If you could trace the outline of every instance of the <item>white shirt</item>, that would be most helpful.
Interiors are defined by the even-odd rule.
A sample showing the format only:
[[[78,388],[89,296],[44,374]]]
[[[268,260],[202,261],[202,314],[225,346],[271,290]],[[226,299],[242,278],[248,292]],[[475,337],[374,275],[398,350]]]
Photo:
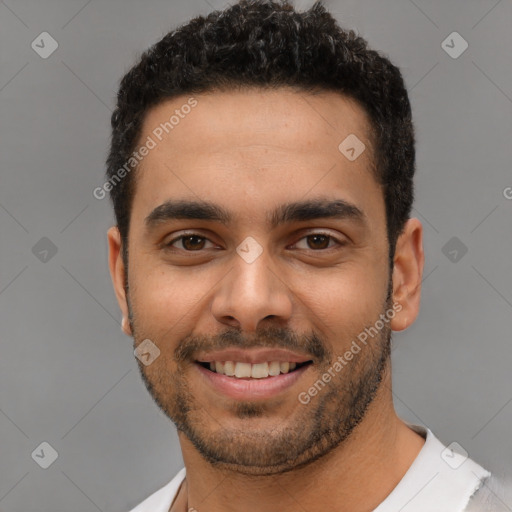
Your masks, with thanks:
[[[442,512],[464,512],[473,494],[480,488],[483,481],[490,477],[490,473],[472,460],[448,448],[439,441],[429,429],[417,425],[407,424],[426,439],[425,444],[402,479],[388,496],[373,512]],[[171,505],[186,474],[186,468],[182,468],[168,484],[156,492],[130,512],[168,512]]]

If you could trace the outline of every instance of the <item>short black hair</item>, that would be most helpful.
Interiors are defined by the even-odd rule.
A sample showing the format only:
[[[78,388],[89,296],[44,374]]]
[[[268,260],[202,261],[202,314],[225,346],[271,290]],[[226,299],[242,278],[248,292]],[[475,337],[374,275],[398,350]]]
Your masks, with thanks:
[[[335,91],[356,101],[369,116],[374,178],[383,186],[390,264],[392,269],[396,241],[409,217],[413,201],[413,178],[415,170],[415,141],[409,99],[400,70],[381,54],[368,48],[367,41],[350,30],[343,30],[321,2],[317,2],[308,10],[299,13],[288,0],[242,0],[224,10],[212,12],[206,16],[198,16],[169,33],[141,55],[139,62],[128,71],[121,81],[117,97],[117,104],[111,118],[112,134],[110,151],[107,160],[107,180],[114,184],[109,191],[122,241],[124,258],[126,263],[131,209],[135,188],[136,169],[117,182],[112,181],[136,148],[145,116],[149,109],[163,101],[181,95],[249,87],[268,88],[291,87],[303,92]]]

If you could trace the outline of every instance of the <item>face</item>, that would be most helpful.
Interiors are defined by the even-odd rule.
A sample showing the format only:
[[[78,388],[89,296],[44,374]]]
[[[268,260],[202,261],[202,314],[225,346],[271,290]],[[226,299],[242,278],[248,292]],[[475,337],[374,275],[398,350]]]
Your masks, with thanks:
[[[195,107],[184,109],[189,97],[174,98],[153,108],[146,116],[140,141],[147,141],[148,136],[157,142],[139,166],[131,216],[128,269],[123,264],[117,227],[109,231],[111,270],[120,306],[130,321],[124,323],[126,333],[134,335],[135,347],[148,338],[161,352],[148,366],[139,361],[140,371],[153,398],[204,458],[215,465],[248,474],[270,474],[288,471],[317,459],[342,443],[363,419],[386,373],[391,329],[399,328],[406,305],[397,307],[389,268],[384,195],[371,170],[372,160],[367,117],[356,103],[335,93],[308,95],[282,89],[275,91],[216,92],[195,96]],[[352,133],[367,147],[355,160],[347,158],[337,146]],[[183,114],[161,141],[154,134],[178,110]],[[122,287],[127,272],[128,290]]]

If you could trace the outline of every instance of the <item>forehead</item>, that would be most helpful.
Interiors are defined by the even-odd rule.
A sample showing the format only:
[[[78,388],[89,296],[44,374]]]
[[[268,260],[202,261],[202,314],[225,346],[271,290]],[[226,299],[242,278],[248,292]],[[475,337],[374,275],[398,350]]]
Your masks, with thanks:
[[[368,117],[357,102],[334,92],[324,92],[313,94],[283,88],[274,90],[252,89],[181,96],[163,102],[152,108],[145,117],[139,142],[143,143],[151,137],[156,144],[138,166],[134,207],[141,203],[153,208],[172,197],[183,197],[216,201],[245,197],[255,201],[254,205],[247,203],[247,215],[252,215],[251,206],[261,206],[299,199],[310,191],[323,195],[340,190],[344,198],[354,203],[368,203],[373,193],[381,194],[372,172],[373,160]],[[355,161],[350,161],[340,152],[339,145],[349,136],[355,136],[367,147]]]
[[[324,91],[312,94],[285,88],[272,90],[250,88],[236,91],[216,91],[194,96],[197,105],[192,108],[188,107],[192,95],[178,97],[162,102],[148,111],[143,124],[142,134],[149,134],[173,117],[170,132],[162,134],[166,141],[183,151],[192,148],[197,151],[197,138],[208,137],[209,145],[204,151],[214,151],[232,147],[255,146],[262,144],[282,149],[309,150],[314,146],[319,148],[337,141],[352,133],[357,134],[362,138],[368,139],[370,122],[366,114],[356,101],[336,92]]]

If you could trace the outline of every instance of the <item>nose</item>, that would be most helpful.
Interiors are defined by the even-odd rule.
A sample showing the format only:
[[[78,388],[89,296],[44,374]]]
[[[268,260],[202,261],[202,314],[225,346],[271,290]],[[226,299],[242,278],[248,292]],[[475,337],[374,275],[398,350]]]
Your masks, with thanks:
[[[265,323],[270,323],[275,326],[286,326],[290,320],[293,304],[291,299],[292,291],[278,273],[270,268],[270,262],[264,252],[255,261],[248,263],[237,255],[234,260],[234,267],[222,280],[213,299],[211,311],[216,320],[221,323],[233,327],[237,327],[246,332],[253,332],[263,327]]]

